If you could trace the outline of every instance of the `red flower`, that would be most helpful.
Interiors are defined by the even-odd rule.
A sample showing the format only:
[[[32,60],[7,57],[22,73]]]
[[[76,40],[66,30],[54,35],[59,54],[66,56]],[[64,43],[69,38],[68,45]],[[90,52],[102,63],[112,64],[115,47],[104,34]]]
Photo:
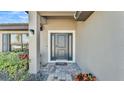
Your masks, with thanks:
[[[27,54],[20,54],[19,57],[21,59],[29,59],[29,55]]]
[[[96,76],[92,76],[92,74],[91,73],[87,74],[89,73],[81,73],[75,76],[75,78],[76,81],[96,81]]]

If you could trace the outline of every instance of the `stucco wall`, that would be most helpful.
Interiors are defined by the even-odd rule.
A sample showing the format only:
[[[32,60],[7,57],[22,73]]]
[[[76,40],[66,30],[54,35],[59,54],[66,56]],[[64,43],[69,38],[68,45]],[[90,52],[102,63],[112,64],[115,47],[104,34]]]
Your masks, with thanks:
[[[38,12],[36,11],[29,11],[29,58],[31,61],[29,64],[29,72],[31,73],[35,73],[33,74],[37,73],[40,69],[40,16]],[[34,32],[33,34],[31,30],[32,30],[33,28]]]
[[[77,25],[76,42],[77,42],[76,46],[77,58],[76,62],[80,65],[81,68],[85,68],[95,74],[99,80],[124,80],[124,12],[94,12],[88,19],[87,21],[83,22],[78,22]]]
[[[60,31],[69,30],[75,30],[75,25],[76,25],[74,20],[70,19],[49,19],[48,18],[47,23],[48,24],[44,25],[44,30],[40,32],[40,43],[41,41],[40,45],[41,49],[40,47],[41,51],[41,60],[42,64],[44,64],[48,63],[48,31],[53,30],[58,31],[62,30]]]

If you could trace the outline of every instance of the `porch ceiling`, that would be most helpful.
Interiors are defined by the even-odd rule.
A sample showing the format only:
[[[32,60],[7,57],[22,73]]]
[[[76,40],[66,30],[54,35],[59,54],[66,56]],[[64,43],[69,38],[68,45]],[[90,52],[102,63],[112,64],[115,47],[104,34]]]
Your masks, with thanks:
[[[77,21],[84,21],[88,19],[88,17],[95,11],[38,11],[41,16],[49,18],[69,18],[73,19]]]
[[[75,11],[41,11],[43,12],[39,12],[41,16],[48,16],[46,17],[53,16],[69,16],[73,17],[75,13]]]
[[[89,17],[94,11],[77,11],[74,16],[75,20],[80,21],[84,21],[88,19]]]

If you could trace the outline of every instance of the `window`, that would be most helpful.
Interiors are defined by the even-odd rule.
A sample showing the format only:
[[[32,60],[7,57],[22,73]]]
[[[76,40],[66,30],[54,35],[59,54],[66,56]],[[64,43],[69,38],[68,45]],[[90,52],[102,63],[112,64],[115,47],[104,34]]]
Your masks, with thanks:
[[[3,52],[10,51],[10,34],[3,34],[2,37],[2,50]]]
[[[19,50],[23,51],[24,50],[28,50],[28,40],[29,42],[28,37],[28,33],[24,33],[16,34],[18,33],[10,34],[6,34],[6,33],[2,35],[2,51],[6,52],[7,51]]]
[[[28,34],[22,34],[22,39],[23,45],[23,49],[28,49],[28,42],[29,42],[28,38]]]
[[[11,34],[11,48],[12,52],[14,50],[22,50],[22,51],[26,49],[28,49],[28,34]]]

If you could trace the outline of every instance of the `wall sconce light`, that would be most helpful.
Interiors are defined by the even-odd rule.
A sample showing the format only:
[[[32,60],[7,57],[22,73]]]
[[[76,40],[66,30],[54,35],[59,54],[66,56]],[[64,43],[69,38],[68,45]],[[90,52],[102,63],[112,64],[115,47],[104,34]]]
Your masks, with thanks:
[[[34,29],[30,29],[29,31],[34,35]]]
[[[41,26],[40,29],[40,31],[43,31],[43,26]]]

